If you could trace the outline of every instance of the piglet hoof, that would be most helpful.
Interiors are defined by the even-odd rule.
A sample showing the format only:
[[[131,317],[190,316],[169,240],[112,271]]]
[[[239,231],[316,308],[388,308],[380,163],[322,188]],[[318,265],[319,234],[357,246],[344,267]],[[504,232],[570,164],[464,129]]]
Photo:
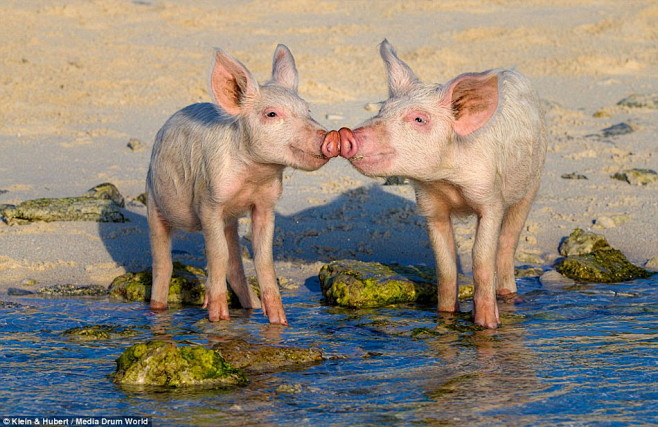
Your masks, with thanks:
[[[262,299],[263,313],[268,319],[270,324],[284,325],[288,325],[285,312],[280,297],[276,298],[266,298]]]
[[[321,149],[323,154],[326,158],[332,158],[336,157],[340,155],[341,144],[341,140],[340,135],[338,131],[332,130],[325,135],[322,145]]]
[[[492,306],[481,307],[477,307],[477,303],[474,307],[473,312],[474,323],[475,323],[488,329],[496,329],[500,324],[498,311],[496,303]]]
[[[151,300],[150,303],[150,309],[156,311],[162,311],[167,309],[167,303],[165,302],[161,302],[153,300]]]
[[[344,127],[337,132],[340,134],[340,155],[345,158],[349,159],[353,157],[357,154],[358,150],[357,142],[351,129]]]
[[[208,308],[208,317],[209,321],[213,322],[221,320],[229,320],[230,316],[229,315],[227,299],[225,293],[214,296],[209,296],[207,292],[204,298],[204,303],[202,308]]]

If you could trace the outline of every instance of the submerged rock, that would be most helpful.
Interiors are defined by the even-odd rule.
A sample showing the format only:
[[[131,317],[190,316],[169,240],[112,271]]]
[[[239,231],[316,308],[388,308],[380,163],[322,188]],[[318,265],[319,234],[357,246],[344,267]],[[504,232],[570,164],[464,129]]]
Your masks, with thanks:
[[[108,291],[104,286],[98,285],[91,285],[79,286],[68,284],[60,284],[40,288],[35,292],[40,295],[63,297],[76,296],[104,296],[108,295]]]
[[[198,268],[174,261],[168,296],[168,304],[175,305],[202,305],[204,300],[206,275],[203,269]],[[148,269],[137,273],[127,273],[115,278],[109,286],[109,295],[113,297],[129,301],[147,302],[151,299],[152,277],[152,270]],[[227,296],[229,307],[240,308],[239,300],[233,291],[229,288]],[[259,285],[255,278],[247,279],[258,296],[259,294]]]
[[[123,385],[156,386],[176,388],[181,387],[196,387],[211,388],[243,385],[247,383],[247,379],[241,371],[233,367],[228,363],[216,352],[200,346],[179,346],[174,343],[158,341],[152,341],[144,343],[136,344],[126,349],[116,361],[117,365],[113,379],[115,383]]]
[[[36,221],[52,222],[57,221],[85,221],[108,222],[127,222],[120,209],[126,205],[123,198],[114,185],[109,183],[105,183],[94,187],[81,196],[77,197],[57,198],[44,198],[25,201],[17,205],[4,205],[0,210],[0,214],[5,222],[11,225],[18,225]]]
[[[212,348],[221,355],[223,359],[236,368],[259,373],[279,371],[292,368],[296,368],[306,365],[323,361],[323,355],[320,350],[313,348],[300,348],[269,346],[271,345],[249,343],[242,339],[231,339],[230,341],[216,345]]]
[[[404,266],[393,264],[388,265],[374,262],[363,262],[355,260],[343,260],[332,262],[323,266],[319,274],[323,295],[329,304],[355,308],[371,308],[403,303],[436,304],[437,300],[437,294],[436,275],[434,269],[426,267]],[[473,287],[467,285],[459,287],[459,298],[467,298],[473,296]]]
[[[126,328],[114,325],[91,325],[89,326],[77,327],[68,329],[62,333],[63,336],[78,341],[87,341],[113,339],[124,337],[132,337],[138,334],[134,327],[128,327]]]
[[[639,108],[658,109],[658,93],[654,93],[652,94],[633,94],[619,101],[616,105],[624,106],[632,108]]]
[[[629,183],[635,185],[645,185],[653,183],[658,179],[658,173],[655,171],[650,169],[632,168],[634,169],[629,169],[618,172],[612,175],[611,178]]]
[[[634,265],[618,250],[611,247],[603,236],[577,229],[560,245],[560,254],[567,256],[556,265],[556,270],[563,275],[578,282],[597,283],[613,283],[641,278],[649,277],[650,273],[642,268]]]

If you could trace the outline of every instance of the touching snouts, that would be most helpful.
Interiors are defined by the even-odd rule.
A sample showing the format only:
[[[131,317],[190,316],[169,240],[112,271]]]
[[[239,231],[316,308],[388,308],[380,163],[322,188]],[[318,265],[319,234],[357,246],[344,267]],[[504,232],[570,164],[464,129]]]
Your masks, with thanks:
[[[349,159],[355,156],[358,150],[357,144],[351,129],[344,127],[338,131],[332,130],[326,134],[321,148],[324,156],[330,158],[341,156],[347,159]]]

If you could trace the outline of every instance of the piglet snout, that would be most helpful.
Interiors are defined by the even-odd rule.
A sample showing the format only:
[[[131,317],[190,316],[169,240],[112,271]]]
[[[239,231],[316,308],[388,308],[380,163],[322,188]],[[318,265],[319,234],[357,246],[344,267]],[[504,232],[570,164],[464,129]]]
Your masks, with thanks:
[[[345,158],[349,159],[355,156],[358,152],[358,148],[356,140],[351,129],[344,127],[338,131],[340,137],[340,155]]]
[[[332,158],[336,157],[342,153],[340,153],[341,147],[341,140],[340,135],[338,131],[332,130],[325,135],[321,148],[323,155],[328,158]]]

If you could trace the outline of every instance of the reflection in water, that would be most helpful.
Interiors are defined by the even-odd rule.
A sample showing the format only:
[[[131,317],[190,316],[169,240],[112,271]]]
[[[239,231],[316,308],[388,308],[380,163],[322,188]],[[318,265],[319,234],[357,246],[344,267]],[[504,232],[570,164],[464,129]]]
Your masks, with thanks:
[[[545,289],[530,278],[518,282],[525,301],[517,306],[501,304],[502,327],[494,332],[475,327],[467,314],[438,315],[432,310],[404,306],[384,309],[350,310],[321,306],[319,292],[283,293],[291,327],[270,326],[259,311],[234,310],[230,322],[207,323],[204,311],[193,307],[153,313],[145,304],[127,304],[89,299],[45,299],[18,297],[0,303],[0,401],[5,409],[17,414],[41,416],[62,415],[109,416],[127,414],[153,417],[160,424],[228,425],[239,424],[288,425],[292,423],[329,425],[382,424],[462,424],[539,425],[603,423],[608,424],[658,424],[658,281],[655,277],[619,285],[600,285]],[[153,338],[197,343],[208,346],[236,337],[269,344],[321,348],[328,360],[298,371],[254,375],[246,387],[222,390],[154,392],[116,387],[110,380],[118,355],[131,344]],[[104,341],[80,342],[61,337],[63,330],[93,324],[136,326],[139,335]]]

